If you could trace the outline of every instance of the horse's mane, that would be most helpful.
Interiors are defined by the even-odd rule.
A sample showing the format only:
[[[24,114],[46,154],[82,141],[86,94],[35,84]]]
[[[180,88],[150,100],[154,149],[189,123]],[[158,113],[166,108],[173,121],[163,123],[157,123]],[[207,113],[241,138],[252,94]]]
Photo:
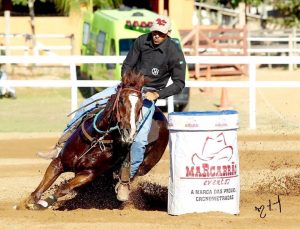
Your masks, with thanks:
[[[143,74],[139,72],[132,71],[128,71],[123,75],[121,83],[123,87],[127,87],[134,88],[138,90],[141,90],[142,87],[145,83],[145,79]]]
[[[140,91],[144,85],[145,81],[144,75],[142,73],[138,73],[134,71],[127,71],[123,76],[120,84],[118,85],[117,90],[118,91],[122,88],[133,88]],[[107,103],[103,113],[103,120],[106,119],[108,119],[111,115],[113,111],[113,107],[116,99],[117,97],[118,92],[115,94],[111,95]]]

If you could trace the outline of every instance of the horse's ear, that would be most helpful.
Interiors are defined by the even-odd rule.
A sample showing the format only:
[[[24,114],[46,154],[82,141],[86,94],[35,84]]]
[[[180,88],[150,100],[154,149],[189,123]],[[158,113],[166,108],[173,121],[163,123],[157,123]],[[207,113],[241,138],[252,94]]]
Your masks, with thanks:
[[[145,76],[141,73],[139,73],[138,76],[138,80],[137,84],[139,88],[141,88],[146,84],[146,80]]]
[[[130,73],[126,72],[122,75],[122,79],[121,80],[124,85],[126,85],[128,80],[128,76],[129,74]]]
[[[137,78],[138,73],[137,73],[133,71],[128,71],[124,73],[122,77],[122,81],[123,85],[129,85],[136,84]]]
[[[141,72],[129,71],[125,73],[124,73],[122,77],[122,84],[125,85],[130,85],[136,88],[141,89],[145,84],[145,79],[144,75]]]

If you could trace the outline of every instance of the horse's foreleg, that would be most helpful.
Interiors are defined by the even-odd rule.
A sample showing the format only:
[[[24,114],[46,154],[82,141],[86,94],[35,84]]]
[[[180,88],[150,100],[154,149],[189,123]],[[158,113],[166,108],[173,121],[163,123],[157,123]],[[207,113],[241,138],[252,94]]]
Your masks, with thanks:
[[[57,198],[61,197],[65,195],[75,188],[79,187],[88,183],[95,179],[97,175],[96,175],[95,171],[91,170],[85,170],[76,174],[74,178],[73,178],[68,182],[59,187],[54,194],[55,197]]]
[[[38,186],[35,190],[35,191],[31,193],[30,197],[33,203],[37,203],[37,201],[39,201],[42,195],[55,181],[58,177],[63,171],[63,167],[60,158],[56,158],[51,162],[46,171],[42,180]]]

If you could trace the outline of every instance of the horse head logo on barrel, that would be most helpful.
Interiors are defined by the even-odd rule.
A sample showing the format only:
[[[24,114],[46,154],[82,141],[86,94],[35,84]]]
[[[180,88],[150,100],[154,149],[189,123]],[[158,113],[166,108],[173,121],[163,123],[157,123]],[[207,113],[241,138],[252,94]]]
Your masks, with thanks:
[[[52,160],[47,169],[42,180],[38,186],[30,195],[26,200],[23,207],[34,210],[45,209],[52,205],[61,197],[67,194],[74,189],[89,183],[99,176],[108,173],[114,173],[120,170],[124,161],[130,153],[130,147],[138,130],[138,123],[141,117],[141,111],[143,104],[142,88],[145,82],[144,75],[134,72],[128,72],[122,77],[122,81],[118,86],[115,94],[110,97],[104,109],[99,109],[91,115],[86,116],[78,127],[68,139],[58,157]],[[150,171],[153,166],[157,164],[164,152],[168,143],[169,133],[167,126],[167,121],[162,112],[157,107],[153,116],[151,129],[149,135],[143,162],[139,167],[135,177],[144,175]],[[66,183],[62,184],[56,188],[53,194],[42,200],[42,194],[49,189],[59,176],[65,172],[74,172],[75,176]]]

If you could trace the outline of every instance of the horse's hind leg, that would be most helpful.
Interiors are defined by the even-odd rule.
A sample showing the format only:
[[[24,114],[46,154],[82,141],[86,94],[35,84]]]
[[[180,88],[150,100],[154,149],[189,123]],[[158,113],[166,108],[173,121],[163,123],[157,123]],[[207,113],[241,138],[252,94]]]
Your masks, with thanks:
[[[46,171],[42,180],[34,192],[32,192],[27,202],[28,207],[30,208],[29,204],[36,204],[40,199],[42,195],[55,181],[58,177],[63,171],[63,166],[62,166],[60,158],[56,158],[51,162]]]
[[[78,172],[75,176],[74,178],[73,178],[68,182],[62,185],[55,191],[54,196],[57,198],[61,197],[65,195],[75,188],[79,187],[88,183],[94,180],[96,177],[97,176],[93,170],[83,170],[85,171]]]

